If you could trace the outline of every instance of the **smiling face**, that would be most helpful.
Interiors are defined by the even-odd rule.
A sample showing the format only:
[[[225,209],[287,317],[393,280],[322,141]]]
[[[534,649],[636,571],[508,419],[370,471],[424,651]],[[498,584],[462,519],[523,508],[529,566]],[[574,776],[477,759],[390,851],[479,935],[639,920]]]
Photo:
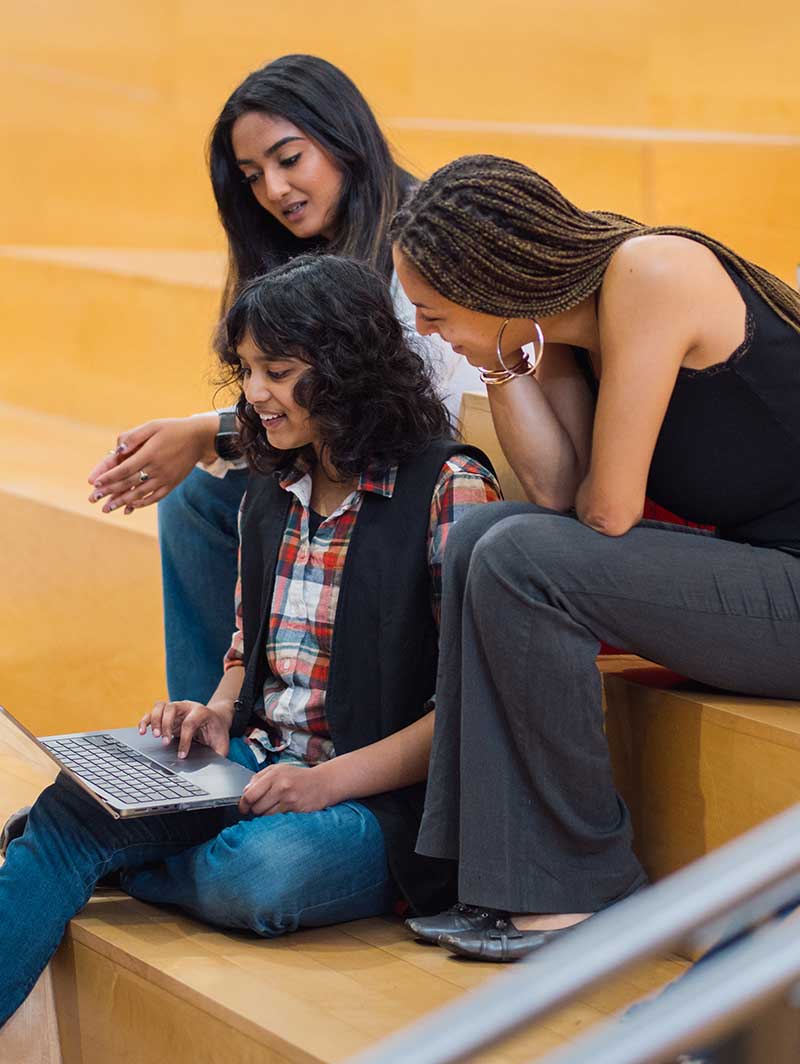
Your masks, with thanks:
[[[321,236],[330,238],[342,187],[342,173],[330,155],[300,129],[285,119],[260,112],[248,112],[237,119],[232,128],[231,140],[238,167],[259,205],[301,240]]]
[[[259,416],[270,446],[280,450],[298,449],[311,445],[318,449],[319,440],[307,410],[294,400],[294,390],[299,380],[308,370],[308,364],[296,358],[268,359],[256,345],[250,336],[246,335],[236,349],[242,368],[242,386],[245,397]]]
[[[438,293],[423,277],[399,247],[394,245],[393,257],[398,279],[409,299],[416,306],[415,328],[423,336],[438,334],[459,354],[476,367],[497,368],[496,345],[498,332],[504,318],[467,309]],[[504,334],[503,345],[504,355],[520,347],[531,339],[530,323],[523,319],[511,320]]]

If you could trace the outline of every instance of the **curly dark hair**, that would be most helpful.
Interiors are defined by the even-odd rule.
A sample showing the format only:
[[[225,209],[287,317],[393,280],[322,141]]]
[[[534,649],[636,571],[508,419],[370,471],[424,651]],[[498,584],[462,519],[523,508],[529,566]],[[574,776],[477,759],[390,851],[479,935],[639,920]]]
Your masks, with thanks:
[[[358,476],[369,468],[386,469],[412,457],[436,439],[454,437],[450,416],[435,391],[428,366],[413,345],[413,339],[397,319],[384,279],[365,263],[335,255],[302,255],[243,286],[223,321],[217,339],[217,352],[227,372],[227,381],[241,384],[242,368],[237,348],[247,335],[268,360],[296,358],[309,366],[294,389],[294,400],[308,411],[323,445],[325,459],[343,480]],[[244,452],[250,467],[261,473],[288,470],[302,454],[313,462],[313,452],[272,448],[258,416],[241,393],[237,406]]]

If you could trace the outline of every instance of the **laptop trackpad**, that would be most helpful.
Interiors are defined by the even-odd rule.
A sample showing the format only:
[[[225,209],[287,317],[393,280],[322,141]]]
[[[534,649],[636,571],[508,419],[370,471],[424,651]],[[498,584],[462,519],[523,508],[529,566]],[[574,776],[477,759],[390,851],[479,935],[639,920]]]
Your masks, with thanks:
[[[178,759],[178,742],[176,738],[167,746],[149,731],[142,736],[136,727],[131,728],[111,729],[106,733],[120,740],[158,764],[189,779],[213,795],[221,790],[229,794],[239,794],[253,775],[252,771],[212,751],[209,747],[193,742],[185,759]]]

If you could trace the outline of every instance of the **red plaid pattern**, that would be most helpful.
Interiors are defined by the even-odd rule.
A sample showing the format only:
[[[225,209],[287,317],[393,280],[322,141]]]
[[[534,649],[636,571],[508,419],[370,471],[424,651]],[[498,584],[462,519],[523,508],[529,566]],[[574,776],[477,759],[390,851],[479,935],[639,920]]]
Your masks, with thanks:
[[[335,613],[348,547],[364,494],[370,492],[392,497],[397,473],[396,467],[383,475],[367,472],[337,510],[324,519],[312,541],[308,539],[308,519],[311,494],[311,475],[299,469],[280,482],[293,497],[278,559],[266,650],[271,675],[264,687],[265,728],[252,730],[248,737],[258,758],[264,759],[268,752],[287,752],[312,765],[335,756],[325,716],[325,705]],[[503,498],[496,480],[483,465],[465,456],[455,455],[443,466],[431,499],[428,554],[432,588],[432,607],[438,623],[441,592],[441,568],[449,530],[470,507]],[[236,588],[236,630],[224,663],[226,668],[243,663],[240,578]]]

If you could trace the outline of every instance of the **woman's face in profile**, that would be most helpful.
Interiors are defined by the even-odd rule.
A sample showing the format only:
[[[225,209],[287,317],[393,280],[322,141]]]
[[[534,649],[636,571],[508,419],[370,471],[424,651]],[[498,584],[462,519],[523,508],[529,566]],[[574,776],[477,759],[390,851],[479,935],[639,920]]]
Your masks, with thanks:
[[[291,356],[284,359],[267,358],[248,333],[236,347],[242,369],[242,387],[246,400],[254,409],[271,446],[280,450],[300,449],[309,445],[317,447],[318,438],[314,424],[305,408],[295,400],[294,391],[299,380],[308,370],[308,364]]]
[[[503,319],[468,309],[451,301],[439,293],[425,280],[396,244],[393,249],[393,257],[398,279],[410,301],[416,308],[415,327],[418,333],[424,336],[437,334],[472,365],[479,367],[493,365],[496,355],[496,338]]]
[[[231,135],[233,151],[244,182],[250,185],[252,193],[259,204],[298,238],[330,237],[342,188],[342,173],[331,156],[303,131],[284,118],[254,111],[240,116],[233,125]]]

